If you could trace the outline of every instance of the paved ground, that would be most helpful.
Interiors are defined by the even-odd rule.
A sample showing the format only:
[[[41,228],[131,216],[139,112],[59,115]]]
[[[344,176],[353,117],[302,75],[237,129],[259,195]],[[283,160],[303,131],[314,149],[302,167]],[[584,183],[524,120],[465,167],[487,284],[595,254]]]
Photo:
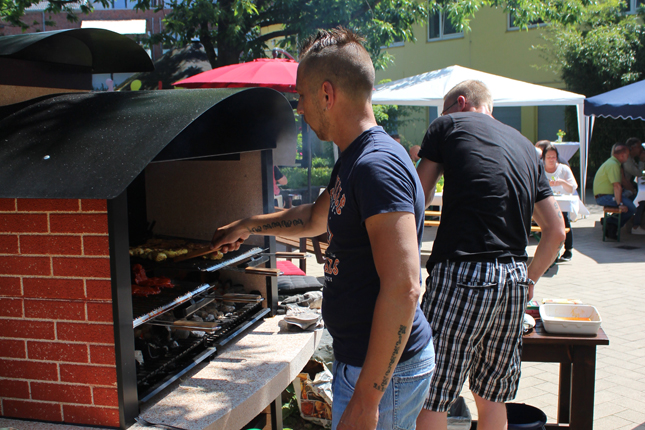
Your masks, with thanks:
[[[596,306],[603,320],[602,326],[610,340],[610,346],[598,346],[595,397],[594,430],[645,430],[645,330],[643,326],[643,310],[645,306],[645,236],[632,236],[626,227],[619,244],[614,241],[602,242],[599,220],[602,215],[602,208],[592,204],[588,204],[591,215],[572,224],[574,235],[574,254],[571,262],[559,264],[549,270],[536,286],[535,299],[539,301],[546,297],[580,298],[584,303]],[[547,414],[549,422],[555,422],[558,384],[558,364],[536,363],[523,363],[520,387],[516,402],[525,403],[538,407]],[[313,257],[307,260],[308,274],[322,277],[322,266],[317,265]],[[478,416],[471,394],[465,386],[463,393],[473,417]],[[428,229],[424,237],[423,249],[431,250],[435,229]],[[528,252],[532,256],[537,244],[532,240]]]

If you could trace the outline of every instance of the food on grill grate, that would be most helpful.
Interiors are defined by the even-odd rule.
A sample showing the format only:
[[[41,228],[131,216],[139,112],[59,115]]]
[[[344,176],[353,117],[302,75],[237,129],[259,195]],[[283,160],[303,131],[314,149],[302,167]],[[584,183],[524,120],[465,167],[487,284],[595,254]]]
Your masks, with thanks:
[[[132,286],[132,292],[133,296],[146,297],[150,295],[159,294],[162,288],[173,288],[174,286],[169,278],[163,277],[158,277],[148,278],[144,268],[139,264],[135,264],[132,269],[134,276],[134,283]]]
[[[150,295],[152,295],[159,294],[161,290],[160,289],[159,287],[151,286],[146,286],[132,285],[132,294],[133,296],[142,297],[146,297]]]
[[[182,239],[150,239],[143,245],[130,248],[129,253],[132,256],[159,262],[174,258],[204,247],[204,244],[193,243]],[[223,253],[217,251],[203,257],[204,259],[217,260],[223,258]]]
[[[203,259],[214,260],[218,260],[222,259],[224,254],[220,251],[218,249],[218,251],[202,256]]]

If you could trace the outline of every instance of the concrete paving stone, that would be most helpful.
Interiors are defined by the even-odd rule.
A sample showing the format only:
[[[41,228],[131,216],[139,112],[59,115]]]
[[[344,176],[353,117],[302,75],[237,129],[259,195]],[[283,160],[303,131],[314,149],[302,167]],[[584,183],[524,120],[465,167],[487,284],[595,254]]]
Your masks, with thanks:
[[[559,382],[543,382],[543,383],[532,386],[531,389],[535,389],[543,391],[546,393],[552,393],[557,395],[559,386]]]
[[[522,379],[534,376],[543,372],[543,370],[537,367],[533,366],[528,366],[524,365],[527,363],[522,363],[521,376]]]
[[[625,408],[637,411],[645,412],[645,408],[644,407],[645,403],[645,399],[642,395],[639,397],[634,397],[627,395],[623,394],[623,396],[620,401]]]
[[[616,414],[619,417],[625,419],[634,423],[645,423],[645,412],[642,410],[638,411],[629,408]]]
[[[642,359],[645,355],[645,347],[641,347],[637,349],[635,348],[630,351],[630,354],[633,356],[637,359]],[[644,339],[640,339],[638,342],[634,342],[635,346],[637,346],[640,342],[641,346],[645,341]]]
[[[641,383],[637,380],[619,375],[614,375],[613,379],[616,384],[626,389],[630,388],[636,391],[640,391],[643,388]]]
[[[611,347],[607,348],[603,348],[602,353],[598,352],[597,356],[602,354],[603,358],[605,357],[609,357],[618,360],[622,360],[627,352],[628,351],[621,351],[616,347]]]
[[[619,417],[611,416],[607,416],[599,419],[594,419],[594,430],[614,430],[629,425],[630,423],[629,421]]]
[[[631,379],[637,379],[643,376],[636,372],[632,369],[627,369],[626,367],[635,364],[628,361],[621,361],[620,364],[615,367],[614,372],[615,370],[615,375]]]
[[[598,405],[605,402],[622,402],[624,395],[607,390],[601,390],[596,387],[594,399],[595,404]]]
[[[642,401],[645,401],[645,394],[642,389],[636,389],[629,387],[623,385],[617,384],[613,386],[606,389],[616,393],[622,394],[626,399],[630,398],[639,399]]]
[[[519,384],[520,389],[524,389],[533,388],[533,389],[540,386],[541,385],[546,383],[545,381],[534,377],[530,377],[522,376],[520,380],[520,386]]]
[[[613,430],[645,430],[645,424],[639,425],[634,426],[636,425],[633,423],[631,423],[626,426],[615,429]]]
[[[541,409],[550,407],[552,405],[557,405],[557,395],[550,393],[546,393],[542,395],[536,396],[531,398],[531,405]]]
[[[545,382],[553,383],[557,384],[559,381],[559,368],[558,368],[551,370],[553,369],[544,370],[540,373],[534,375],[534,377],[540,379]]]
[[[594,405],[594,420],[602,418],[608,416],[614,415],[627,409],[626,407],[614,402],[605,402]]]

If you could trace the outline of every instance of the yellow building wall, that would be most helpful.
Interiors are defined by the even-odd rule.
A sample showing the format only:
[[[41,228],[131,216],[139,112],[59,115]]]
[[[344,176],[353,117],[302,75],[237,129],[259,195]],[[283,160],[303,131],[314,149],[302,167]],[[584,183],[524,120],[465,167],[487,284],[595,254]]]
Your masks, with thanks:
[[[427,42],[427,26],[417,26],[414,30],[417,42],[406,42],[404,46],[387,48],[387,51],[394,56],[394,64],[376,74],[376,82],[386,79],[395,80],[455,65],[466,67],[522,81],[563,89],[564,85],[554,73],[545,69],[546,62],[541,56],[540,51],[530,49],[535,45],[543,45],[547,43],[541,36],[545,27],[532,28],[528,30],[508,30],[508,16],[500,9],[486,8],[480,10],[470,22],[471,30],[459,38]],[[399,132],[409,142],[419,144],[428,125],[428,109],[424,115],[416,114],[420,120],[409,126],[403,126]],[[522,132],[530,141],[535,141],[537,136],[537,107],[522,107]]]

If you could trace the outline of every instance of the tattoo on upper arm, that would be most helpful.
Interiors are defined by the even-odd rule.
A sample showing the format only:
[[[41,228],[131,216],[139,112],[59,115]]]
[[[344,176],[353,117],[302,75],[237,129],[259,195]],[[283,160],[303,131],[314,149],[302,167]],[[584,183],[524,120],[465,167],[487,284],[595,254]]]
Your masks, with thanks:
[[[289,220],[276,221],[269,223],[248,228],[249,233],[259,233],[277,228],[287,228],[294,227],[300,225],[304,225],[304,222],[300,219],[295,219]]]
[[[557,200],[554,204],[554,207],[557,213],[559,218],[562,218],[562,214],[559,206],[557,202]]]
[[[374,383],[374,388],[382,392],[384,392],[387,387],[392,373],[400,350],[404,334],[408,331],[406,326],[400,325],[398,332],[398,338],[389,362],[388,367],[381,383],[380,384]]]

